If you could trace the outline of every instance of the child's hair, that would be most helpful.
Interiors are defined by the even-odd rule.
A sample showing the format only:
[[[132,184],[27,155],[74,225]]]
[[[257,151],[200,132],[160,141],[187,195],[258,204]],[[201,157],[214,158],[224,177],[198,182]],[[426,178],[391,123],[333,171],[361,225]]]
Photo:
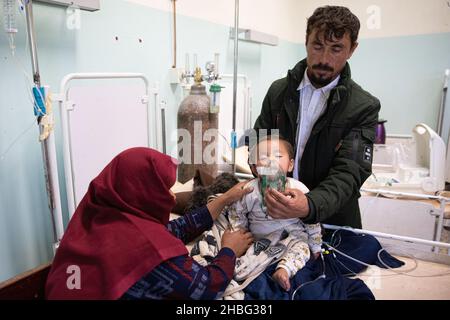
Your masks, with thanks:
[[[194,187],[191,195],[184,212],[186,213],[204,206],[208,203],[208,198],[213,195],[226,192],[234,186],[239,183],[239,181],[236,176],[230,173],[223,172],[214,179],[211,184],[207,185],[201,185],[201,181],[194,179]]]
[[[250,149],[249,154],[249,165],[256,164],[257,159],[257,155],[258,145],[259,145],[263,142],[275,140],[279,141],[279,142],[284,144],[287,150],[290,159],[293,159],[295,155],[294,156],[294,151],[293,147],[290,142],[280,135],[276,134],[271,134],[273,135],[267,135],[259,138],[258,142],[253,145]]]

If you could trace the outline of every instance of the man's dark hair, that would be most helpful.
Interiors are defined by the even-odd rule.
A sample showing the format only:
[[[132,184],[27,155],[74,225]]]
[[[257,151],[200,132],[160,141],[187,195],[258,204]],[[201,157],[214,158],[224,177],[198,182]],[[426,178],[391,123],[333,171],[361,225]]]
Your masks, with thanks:
[[[340,6],[324,6],[316,9],[311,17],[309,17],[307,21],[306,42],[308,42],[309,35],[316,29],[319,35],[322,32],[326,41],[332,41],[333,37],[340,39],[343,37],[346,32],[349,32],[352,47],[354,46],[357,40],[360,27],[360,22],[356,15],[353,14],[348,8]]]

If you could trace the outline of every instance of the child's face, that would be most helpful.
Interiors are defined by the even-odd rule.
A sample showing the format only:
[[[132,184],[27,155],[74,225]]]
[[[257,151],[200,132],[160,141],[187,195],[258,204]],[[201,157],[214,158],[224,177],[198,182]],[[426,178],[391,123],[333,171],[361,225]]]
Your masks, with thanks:
[[[291,172],[294,166],[294,159],[290,159],[288,151],[285,144],[277,140],[267,140],[259,143],[258,146],[257,162],[257,166],[268,166],[270,161],[274,161],[278,162],[279,166],[284,173]]]

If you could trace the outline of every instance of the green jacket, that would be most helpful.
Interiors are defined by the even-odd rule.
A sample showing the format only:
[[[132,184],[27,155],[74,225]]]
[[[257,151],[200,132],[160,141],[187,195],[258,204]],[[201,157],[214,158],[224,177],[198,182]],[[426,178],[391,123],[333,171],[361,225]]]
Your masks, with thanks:
[[[307,195],[311,213],[303,220],[306,224],[320,222],[358,228],[362,227],[358,200],[360,196],[359,189],[364,182],[371,174],[373,146],[380,107],[380,101],[364,90],[351,79],[350,68],[348,62],[342,72],[337,86],[331,91],[325,112],[317,121],[307,142],[299,167],[299,179],[311,190]],[[306,59],[299,62],[293,69],[288,72],[287,77],[275,81],[271,86],[263,102],[261,113],[256,121],[254,129],[279,129],[279,133],[285,138],[296,148],[299,102],[299,93],[298,88],[307,66]]]

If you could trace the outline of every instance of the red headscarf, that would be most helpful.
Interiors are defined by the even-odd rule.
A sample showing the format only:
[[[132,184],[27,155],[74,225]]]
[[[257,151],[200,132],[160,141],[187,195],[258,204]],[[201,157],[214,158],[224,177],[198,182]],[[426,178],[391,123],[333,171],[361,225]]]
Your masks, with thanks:
[[[169,220],[169,213],[176,203],[169,191],[176,178],[176,166],[170,157],[149,148],[132,148],[116,156],[90,184],[87,192],[78,207],[70,223],[58,249],[46,284],[46,297],[50,299],[118,299],[138,280],[162,262],[176,256],[188,254],[184,244],[167,230],[166,226]],[[79,270],[80,289],[76,287],[77,270]]]

